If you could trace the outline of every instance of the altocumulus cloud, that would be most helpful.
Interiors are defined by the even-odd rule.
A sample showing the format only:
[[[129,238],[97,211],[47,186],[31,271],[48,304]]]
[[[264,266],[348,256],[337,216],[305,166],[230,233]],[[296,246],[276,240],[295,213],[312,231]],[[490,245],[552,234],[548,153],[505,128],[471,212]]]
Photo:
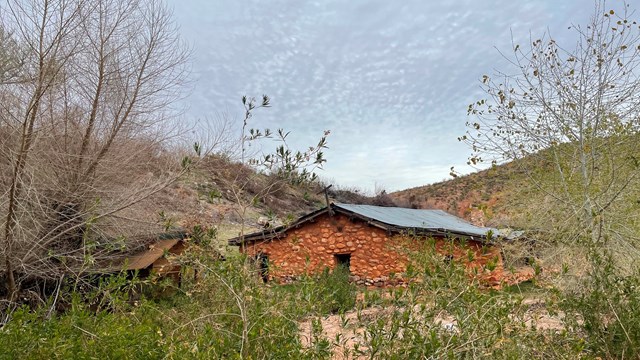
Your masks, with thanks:
[[[570,22],[584,22],[591,9],[579,0],[568,1],[542,0],[528,3],[500,1],[339,1],[254,0],[186,1],[170,0],[183,36],[194,48],[194,93],[185,100],[189,105],[188,116],[205,119],[221,111],[241,114],[240,96],[269,94],[274,107],[255,114],[253,125],[257,127],[284,128],[292,131],[292,146],[302,148],[317,141],[325,129],[332,130],[323,177],[333,179],[339,184],[370,188],[379,183],[391,191],[445,179],[452,165],[463,171],[473,170],[464,166],[469,150],[455,139],[464,133],[467,104],[480,98],[478,79],[484,74],[509,67],[497,49],[510,52],[512,34],[516,42],[528,42],[530,33],[538,35],[548,29],[561,38]]]

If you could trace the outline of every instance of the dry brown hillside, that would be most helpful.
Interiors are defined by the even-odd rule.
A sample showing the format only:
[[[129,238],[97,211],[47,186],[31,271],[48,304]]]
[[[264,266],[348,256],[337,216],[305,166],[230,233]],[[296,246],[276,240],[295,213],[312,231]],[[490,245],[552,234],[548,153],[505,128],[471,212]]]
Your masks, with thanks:
[[[441,209],[466,219],[477,225],[486,226],[508,226],[511,219],[510,213],[515,207],[517,189],[524,185],[525,175],[512,163],[502,165],[495,166],[489,169],[437,183],[403,190],[390,194],[391,198],[400,206],[428,209]]]
[[[222,245],[226,239],[239,235],[244,223],[244,232],[257,230],[263,227],[266,220],[271,225],[277,225],[323,207],[327,204],[323,192],[325,184],[314,182],[309,184],[293,185],[274,175],[258,173],[252,168],[220,155],[210,155],[201,161],[185,176],[172,185],[146,201],[135,209],[138,214],[143,213],[148,222],[156,222],[162,225],[177,226],[189,229],[195,224],[216,228]],[[395,204],[386,193],[371,198],[352,191],[331,187],[328,192],[330,201],[388,206]]]

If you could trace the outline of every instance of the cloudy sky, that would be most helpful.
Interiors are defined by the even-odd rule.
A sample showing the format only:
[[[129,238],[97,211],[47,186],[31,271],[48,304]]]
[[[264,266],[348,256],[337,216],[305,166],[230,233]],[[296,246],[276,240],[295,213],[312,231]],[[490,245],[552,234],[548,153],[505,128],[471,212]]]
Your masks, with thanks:
[[[508,65],[498,50],[509,54],[512,34],[518,44],[528,43],[530,34],[537,37],[547,30],[560,41],[570,37],[567,27],[572,23],[585,23],[593,7],[588,0],[485,1],[469,0],[446,1],[420,0],[393,1],[355,0],[302,1],[298,0],[169,0],[183,37],[193,49],[193,93],[184,100],[187,118],[206,121],[225,113],[239,120],[243,109],[240,100],[243,95],[256,96],[267,94],[272,98],[272,107],[256,113],[252,120],[255,127],[284,128],[291,131],[291,145],[302,148],[318,141],[324,130],[331,130],[326,157],[328,161],[319,175],[333,183],[371,191],[376,186],[392,191],[448,179],[451,165],[461,172],[474,171],[464,164],[470,151],[456,139],[465,132],[466,110],[468,104],[481,98],[478,79],[499,69],[508,71]]]

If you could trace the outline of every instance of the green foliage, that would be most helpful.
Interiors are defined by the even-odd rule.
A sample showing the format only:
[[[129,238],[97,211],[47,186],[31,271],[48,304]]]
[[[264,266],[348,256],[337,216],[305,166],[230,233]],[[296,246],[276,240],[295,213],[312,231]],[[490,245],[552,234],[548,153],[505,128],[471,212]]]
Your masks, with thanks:
[[[291,133],[280,128],[274,133],[269,129],[262,130],[253,128],[247,128],[248,122],[253,117],[253,111],[260,108],[270,107],[270,98],[263,94],[261,104],[253,97],[243,96],[242,101],[245,111],[245,117],[243,121],[242,154],[243,162],[247,146],[256,141],[274,138],[280,143],[273,152],[264,154],[257,158],[248,159],[248,164],[266,172],[277,176],[277,178],[293,185],[307,185],[317,180],[317,176],[312,170],[322,167],[326,160],[324,156],[323,149],[327,148],[327,136],[331,133],[327,129],[315,146],[310,146],[306,151],[295,151],[290,148],[286,139]]]
[[[202,247],[207,247],[216,242],[217,236],[217,229],[213,227],[208,227],[197,224],[193,226],[191,233],[191,241],[195,244]]]
[[[193,162],[191,158],[187,156],[184,156],[181,161],[181,166],[183,170],[187,170],[191,167],[192,163]]]
[[[349,282],[349,270],[339,266],[332,271],[326,267],[321,274],[315,275],[308,275],[303,277],[288,285],[282,286],[291,296],[300,314],[323,315],[343,313],[354,308],[357,290],[356,286]]]
[[[212,204],[216,202],[216,200],[223,198],[221,192],[217,189],[211,189],[207,194],[207,201]]]
[[[200,263],[199,282],[192,285],[186,296],[175,300],[182,302],[179,307],[185,312],[175,314],[174,320],[182,324],[173,330],[173,335],[178,342],[199,349],[198,357],[207,358],[241,358],[250,354],[256,358],[274,357],[281,358],[288,358],[300,352],[300,345],[296,333],[297,325],[295,321],[284,315],[282,296],[271,296],[269,289],[262,284],[253,267],[243,257],[232,257],[224,261]]]
[[[193,149],[196,155],[199,157],[202,155],[202,146],[199,142],[195,142],[193,146]]]
[[[542,330],[535,330],[525,322],[527,307],[522,305],[522,297],[514,293],[482,290],[478,283],[470,280],[465,269],[456,262],[443,262],[441,257],[431,251],[420,254],[414,254],[415,264],[410,271],[416,280],[396,296],[396,307],[369,323],[365,328],[365,345],[368,350],[361,353],[374,358],[402,359],[407,358],[447,358],[452,359],[485,357],[494,358],[553,358],[559,357],[573,358],[581,355],[583,342],[571,333],[550,334]]]
[[[67,302],[66,298],[58,300],[67,304],[68,309],[63,313],[57,314],[46,307],[30,309],[25,306],[17,309],[10,314],[11,320],[0,329],[0,346],[3,350],[0,357],[9,359],[30,358],[52,359],[139,358],[159,359],[163,358],[169,347],[153,309],[144,300],[133,301],[141,284],[137,278],[128,279],[124,274],[88,279],[88,283],[96,285],[93,290],[85,293],[73,292],[73,284],[67,285],[63,296],[72,298]]]
[[[109,312],[103,311],[94,314],[83,304],[75,302],[66,314],[46,319],[44,310],[34,312],[26,308],[22,308],[13,313],[11,321],[0,330],[0,345],[3,349],[0,358],[13,359],[29,358],[38,359],[80,359],[113,358],[133,359],[137,358],[154,359],[162,359],[169,350],[169,344],[166,340],[161,327],[155,320],[156,316],[147,306],[132,307],[126,311]]]
[[[311,351],[307,354],[309,359],[326,359],[331,358],[332,352],[332,343],[328,339],[323,336],[323,329],[321,321],[317,318],[313,318],[311,325],[311,339],[312,347]]]
[[[49,312],[46,307],[35,310],[24,308],[14,311],[11,319],[0,331],[1,358],[130,358],[196,358],[200,359],[221,358],[301,358],[324,359],[330,356],[331,344],[321,336],[321,325],[314,324],[315,337],[308,348],[303,348],[298,335],[298,321],[307,316],[351,309],[355,303],[355,286],[348,284],[348,275],[342,271],[306,278],[290,287],[265,287],[253,267],[244,257],[233,257],[225,261],[208,261],[195,257],[184,261],[198,262],[198,282],[185,281],[183,292],[154,302],[143,298],[135,301],[130,298],[138,287],[121,276],[101,280],[96,291],[83,297],[75,296],[70,308],[63,313],[48,317]]]
[[[566,312],[578,315],[568,318],[571,327],[585,334],[587,338],[587,348],[597,355],[607,358],[636,358],[640,357],[640,294],[640,271],[636,270],[632,275],[626,276],[619,275],[614,268],[609,255],[593,255],[595,266],[590,277],[583,281],[583,291],[574,294],[570,294],[564,299],[563,308]]]
[[[175,219],[169,216],[164,212],[166,211],[160,211],[158,214],[160,223],[163,227],[165,231],[169,231],[175,227]]]
[[[100,282],[95,293],[82,299],[76,294],[65,313],[50,313],[47,307],[34,310],[21,308],[11,313],[11,319],[0,331],[1,358],[151,358],[238,359],[242,358],[311,359],[328,359],[338,352],[354,357],[401,359],[426,358],[450,359],[469,358],[635,358],[640,347],[640,321],[636,315],[640,309],[640,277],[615,277],[603,256],[603,270],[584,293],[565,294],[536,287],[512,287],[504,291],[483,289],[460,263],[453,261],[446,262],[436,252],[411,253],[413,264],[407,273],[414,280],[406,286],[389,289],[359,289],[348,281],[349,273],[342,268],[303,277],[288,285],[262,284],[257,266],[244,256],[231,256],[225,261],[213,261],[203,256],[185,255],[183,262],[197,269],[197,281],[184,276],[182,290],[173,296],[152,300],[141,298],[134,301],[138,282],[130,283],[125,277],[114,277]],[[563,329],[536,329],[537,321],[524,301],[526,296],[533,296],[543,304],[545,313],[563,321]],[[348,331],[329,337],[325,334],[325,319],[339,317],[339,327],[358,332],[355,348],[343,348]],[[308,342],[301,341],[301,323],[308,323]],[[364,292],[363,301],[356,302],[357,291]]]

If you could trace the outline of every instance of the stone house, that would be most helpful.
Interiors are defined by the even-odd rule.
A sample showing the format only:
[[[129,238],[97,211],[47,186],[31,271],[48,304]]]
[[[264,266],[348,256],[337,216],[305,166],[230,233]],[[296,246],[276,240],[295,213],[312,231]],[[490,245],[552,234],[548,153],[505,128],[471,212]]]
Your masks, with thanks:
[[[339,265],[347,266],[354,281],[359,284],[382,286],[404,281],[403,275],[408,263],[407,247],[420,251],[435,248],[426,246],[425,238],[434,238],[436,250],[446,262],[454,259],[464,262],[468,267],[478,269],[484,280],[492,284],[499,283],[502,272],[502,257],[500,249],[490,237],[494,229],[477,227],[457,217],[440,210],[430,210],[346,204],[332,204],[329,206],[306,215],[289,224],[230,239],[229,245],[239,246],[240,251],[257,259],[265,281],[272,279],[287,281],[300,275],[319,272],[328,267],[332,269]]]

